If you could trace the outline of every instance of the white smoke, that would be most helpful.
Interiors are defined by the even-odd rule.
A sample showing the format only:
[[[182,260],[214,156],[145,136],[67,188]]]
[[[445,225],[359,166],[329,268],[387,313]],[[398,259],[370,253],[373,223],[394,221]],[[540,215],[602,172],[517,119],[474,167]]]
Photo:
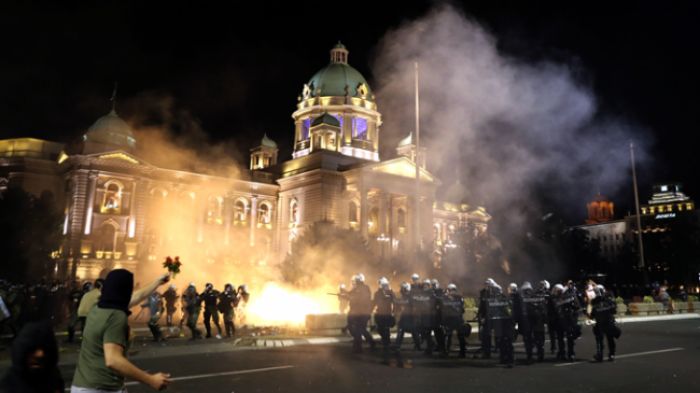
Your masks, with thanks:
[[[414,62],[418,62],[420,70],[421,122],[421,143],[428,147],[428,166],[448,185],[459,177],[464,187],[463,197],[473,204],[484,204],[493,215],[506,216],[511,220],[524,220],[519,209],[534,204],[533,191],[548,190],[550,199],[584,213],[586,200],[599,190],[610,196],[630,185],[628,143],[633,140],[642,148],[637,152],[640,159],[646,158],[645,148],[650,143],[646,133],[621,121],[602,117],[592,91],[577,80],[569,65],[549,62],[527,63],[499,52],[496,38],[451,6],[439,6],[420,19],[408,22],[386,34],[379,44],[373,68],[379,105],[384,114],[383,139],[390,146],[414,129]]]

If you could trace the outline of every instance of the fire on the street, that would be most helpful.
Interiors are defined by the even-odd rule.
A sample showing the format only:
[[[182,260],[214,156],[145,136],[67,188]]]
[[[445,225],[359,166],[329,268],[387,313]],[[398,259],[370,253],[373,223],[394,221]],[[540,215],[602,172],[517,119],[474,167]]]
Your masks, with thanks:
[[[305,322],[306,315],[313,314],[334,313],[338,311],[338,298],[327,295],[328,291],[322,288],[310,291],[303,291],[283,286],[273,282],[267,282],[261,292],[251,297],[251,301],[246,308],[246,322],[256,326],[302,326]]]

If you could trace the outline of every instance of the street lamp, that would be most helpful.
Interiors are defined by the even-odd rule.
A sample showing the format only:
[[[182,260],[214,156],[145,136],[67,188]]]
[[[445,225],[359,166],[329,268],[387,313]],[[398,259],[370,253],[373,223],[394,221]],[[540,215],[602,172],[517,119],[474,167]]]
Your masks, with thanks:
[[[390,238],[383,233],[382,233],[378,236],[376,240],[380,243],[381,253],[381,259],[383,263],[385,259],[384,251],[385,247],[385,244],[389,242]]]

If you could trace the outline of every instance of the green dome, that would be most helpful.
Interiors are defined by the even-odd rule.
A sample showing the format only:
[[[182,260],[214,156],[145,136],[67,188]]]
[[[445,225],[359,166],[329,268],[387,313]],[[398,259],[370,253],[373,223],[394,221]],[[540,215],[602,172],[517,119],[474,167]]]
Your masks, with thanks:
[[[89,128],[84,136],[84,140],[91,142],[114,145],[129,148],[135,148],[135,139],[129,126],[125,121],[121,119],[113,109],[110,113],[101,117]]]
[[[347,63],[348,52],[344,45],[339,42],[331,51],[331,63],[317,72],[308,82],[308,95],[303,95],[306,97],[327,97],[364,96],[371,99],[373,96],[369,87],[365,79],[361,73]],[[357,89],[364,84],[364,94],[360,94]]]
[[[276,142],[271,139],[265,134],[264,135],[261,141],[261,145],[264,146],[277,149],[278,147],[276,143]]]

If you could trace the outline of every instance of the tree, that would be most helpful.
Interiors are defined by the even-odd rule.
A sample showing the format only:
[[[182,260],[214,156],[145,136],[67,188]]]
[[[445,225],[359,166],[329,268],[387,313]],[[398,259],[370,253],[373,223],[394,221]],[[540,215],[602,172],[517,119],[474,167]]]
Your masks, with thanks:
[[[0,249],[2,253],[0,260],[0,277],[17,282],[29,282],[38,281],[46,277],[51,273],[54,263],[51,254],[59,249],[61,241],[61,216],[56,207],[55,201],[52,194],[46,191],[37,197],[18,188],[10,188],[0,195]]]

